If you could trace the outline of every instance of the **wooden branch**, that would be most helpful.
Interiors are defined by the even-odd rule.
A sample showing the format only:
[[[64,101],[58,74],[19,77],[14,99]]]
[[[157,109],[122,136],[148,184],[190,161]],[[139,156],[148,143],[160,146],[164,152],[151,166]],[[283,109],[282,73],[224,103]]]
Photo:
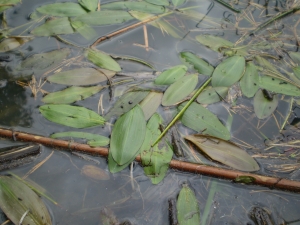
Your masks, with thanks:
[[[286,179],[283,178],[271,177],[255,174],[226,169],[205,165],[186,162],[175,160],[171,160],[170,164],[170,168],[182,171],[199,174],[233,180],[240,176],[250,176],[255,178],[254,184],[265,186],[270,188],[274,188],[292,191],[296,192],[300,192],[300,182]],[[108,157],[108,148],[98,147],[93,148],[88,145],[79,143],[60,140],[50,138],[27,133],[15,131],[12,131],[8,129],[0,128],[0,136],[20,141],[29,142],[33,142],[53,147],[61,148],[73,151],[78,151],[94,155]],[[136,156],[136,161],[141,162],[140,156]]]

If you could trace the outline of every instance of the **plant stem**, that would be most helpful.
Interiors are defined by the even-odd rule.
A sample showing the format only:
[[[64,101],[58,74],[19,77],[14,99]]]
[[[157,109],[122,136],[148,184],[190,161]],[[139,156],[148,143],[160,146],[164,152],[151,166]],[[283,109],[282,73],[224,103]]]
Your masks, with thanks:
[[[174,124],[183,114],[186,110],[197,97],[208,84],[211,80],[212,78],[210,77],[197,91],[194,95],[182,109],[174,118],[168,125],[160,135],[157,139],[152,146],[156,145],[160,140],[166,133]]]
[[[280,132],[281,133],[287,122],[290,115],[292,111],[292,109],[294,98],[292,97],[290,101],[290,104],[289,111],[286,117],[284,122],[283,123],[281,127]]]

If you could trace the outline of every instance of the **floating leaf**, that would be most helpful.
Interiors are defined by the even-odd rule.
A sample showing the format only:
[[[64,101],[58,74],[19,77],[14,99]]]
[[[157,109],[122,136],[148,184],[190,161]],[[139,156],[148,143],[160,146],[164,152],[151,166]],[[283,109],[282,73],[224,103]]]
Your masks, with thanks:
[[[0,206],[2,210],[6,215],[14,224],[20,224],[22,216],[26,214],[26,215],[23,219],[22,224],[31,225],[52,224],[50,215],[45,205],[40,197],[26,185],[22,182],[16,179],[11,176],[0,176]]]
[[[257,64],[264,68],[272,71],[276,73],[279,73],[279,71],[275,68],[273,64],[271,64],[268,60],[263,57],[257,56],[255,56],[255,57]]]
[[[71,21],[71,25],[75,31],[81,34],[85,39],[90,40],[94,38],[95,36],[96,38],[96,33],[94,29],[88,25],[80,21]]]
[[[142,12],[151,13],[160,14],[165,12],[165,7],[151,4],[146,2],[139,2],[121,1],[116,1],[118,2],[114,2],[101,5],[101,9],[118,10],[134,10]]]
[[[169,5],[169,1],[167,0],[145,0],[146,2],[156,5],[164,6],[168,6]]]
[[[102,68],[118,72],[119,71],[121,71],[121,69],[118,63],[108,55],[105,53],[101,51],[89,49],[87,49],[85,53],[85,55],[89,61]]]
[[[2,41],[1,40],[0,47],[0,52],[5,52],[10,51],[16,48],[17,48],[27,42],[31,40],[33,38],[25,38],[14,37],[10,38],[7,38]]]
[[[214,69],[210,64],[199,57],[190,52],[181,52],[180,55],[181,59],[186,62],[190,65],[192,65],[194,68],[196,70],[201,74],[210,76],[213,73]]]
[[[127,12],[125,11],[113,11],[109,10],[111,11],[97,11],[88,13],[77,17],[72,20],[75,21],[80,21],[86,24],[93,26],[107,25],[118,24],[123,23],[132,19],[134,18]]]
[[[140,152],[139,151],[126,163],[122,165],[118,165],[118,163],[114,160],[112,156],[111,151],[109,151],[108,160],[108,168],[111,173],[116,173],[120,171],[121,171],[127,167],[133,162],[136,157]]]
[[[258,90],[254,98],[254,102],[253,103],[256,116],[260,119],[264,119],[271,115],[274,112],[278,105],[278,99],[276,95],[274,95],[272,100],[267,99],[264,95],[262,90]]]
[[[206,134],[226,140],[230,140],[230,133],[226,128],[219,120],[218,118],[207,109],[200,105],[194,102],[188,107],[188,108],[183,115],[181,119],[182,123],[186,126],[198,132],[203,132],[201,133]],[[183,109],[184,104],[179,105],[179,110]]]
[[[186,1],[184,0],[172,0],[173,5],[176,7],[181,5]]]
[[[228,87],[232,85],[239,80],[242,76],[244,72],[245,68],[245,61],[244,57],[238,56],[233,56],[226,59],[217,66],[214,71],[212,77],[212,86],[215,87],[220,86],[224,87]]]
[[[283,94],[291,96],[300,96],[300,89],[297,87],[280,79],[275,78],[268,76],[262,76],[260,77],[259,78],[259,87],[263,89],[277,93]]]
[[[120,117],[116,122],[113,128],[111,136],[110,149],[113,158],[117,163],[119,165],[123,165],[131,160],[133,156],[137,153],[141,146],[144,140],[145,136],[146,128],[146,124],[143,111],[138,104],[132,109],[128,112]]]
[[[36,10],[40,13],[44,15],[54,16],[63,17],[70,17],[82,15],[87,13],[79,4],[70,2],[66,2],[62,3],[58,3],[48,4],[37,8]]]
[[[259,81],[259,77],[258,73],[257,68],[253,63],[249,62],[247,62],[246,65],[245,73],[244,74],[240,81],[240,85],[243,95],[249,98],[253,97],[259,88],[259,84],[258,86]]]
[[[294,62],[300,65],[300,53],[298,52],[290,52],[292,51],[288,52],[289,56],[291,57]]]
[[[119,59],[128,60],[140,63],[145,65],[154,70],[156,69],[151,65],[151,64],[146,61],[142,59],[130,56],[117,56],[113,55],[112,57],[116,59]]]
[[[210,104],[218,102],[223,99],[225,98],[228,93],[229,88],[227,87],[208,87],[202,92],[200,94],[197,99],[197,102],[203,104]]]
[[[203,152],[212,159],[219,162],[238,170],[249,172],[251,172],[259,170],[259,166],[255,160],[245,151],[236,145],[231,142],[222,140],[217,138],[205,135],[189,135],[184,138],[188,140],[194,144]]]
[[[74,31],[71,25],[68,17],[62,17],[64,18],[59,18],[50,20],[48,21],[44,24],[36,28],[32,31],[32,34],[38,36],[49,36],[65,34],[73,34],[74,32]]]
[[[108,173],[102,169],[93,165],[86,165],[81,169],[81,173],[86,176],[93,179],[94,180],[109,180],[110,178]]]
[[[111,78],[115,75],[115,72],[108,70],[103,69],[83,68],[78,68],[80,69],[76,69],[60,72],[55,74],[48,77],[47,80],[54,83],[68,85],[90,85],[99,83]]]
[[[0,6],[0,13],[1,13],[7,9],[10,8],[18,3],[22,2],[20,1],[22,0],[0,0],[0,4],[4,6]]]
[[[198,74],[195,74],[191,75],[185,76],[181,78],[174,83],[166,90],[162,99],[162,105],[165,106],[170,106],[180,102],[182,100],[190,94],[191,94],[197,85],[198,81]]]
[[[197,199],[193,191],[189,188],[187,184],[184,184],[178,196],[177,203],[177,215],[178,221],[180,225],[196,225],[200,224],[200,214]]]
[[[179,79],[183,77],[187,71],[187,67],[184,65],[178,65],[166,70],[159,75],[155,80],[154,83],[158,85],[169,85],[175,82]]]
[[[103,125],[105,121],[104,118],[103,118],[93,111],[87,109],[83,107],[74,106],[66,105],[44,105],[39,107],[39,109],[43,116],[47,119],[53,122],[67,126],[73,127],[76,128],[84,128],[96,126],[101,125]]]
[[[300,66],[296,66],[298,67],[291,68],[293,69],[293,73],[295,74],[298,79],[300,79]]]
[[[83,100],[97,93],[103,89],[103,87],[102,86],[84,87],[73,87],[75,86],[68,88],[61,91],[50,93],[45,96],[42,100],[44,103],[49,104],[63,104],[74,103],[72,102]]]
[[[145,120],[148,120],[157,110],[161,103],[163,95],[163,93],[157,92],[150,92],[144,99],[140,104],[141,107],[143,111],[145,116]]]
[[[149,93],[149,91],[131,91],[133,92],[129,92],[124,95],[119,99],[118,100],[105,116],[106,119],[108,119],[112,116],[119,116],[129,111],[130,110],[142,101]]]
[[[63,138],[65,137],[80,138],[89,140],[88,144],[92,143],[91,147],[92,146],[105,146],[109,144],[109,138],[106,137],[101,135],[89,133],[83,132],[62,132],[58,133],[55,133],[50,136],[52,138]],[[94,144],[97,143],[97,145]]]
[[[89,11],[95,11],[97,9],[99,0],[78,0],[78,3],[84,8]]]

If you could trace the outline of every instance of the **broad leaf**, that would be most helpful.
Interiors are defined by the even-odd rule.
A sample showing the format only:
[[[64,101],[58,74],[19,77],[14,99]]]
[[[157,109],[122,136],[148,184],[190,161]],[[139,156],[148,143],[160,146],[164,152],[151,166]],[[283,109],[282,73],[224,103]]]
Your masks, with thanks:
[[[50,215],[45,205],[40,197],[24,183],[16,179],[11,176],[0,176],[0,206],[2,210],[11,221],[15,224],[20,224],[21,219],[23,215],[27,212],[27,213],[22,222],[22,224],[33,225],[52,224]]]
[[[104,118],[103,118],[93,111],[87,109],[83,107],[74,106],[66,105],[44,105],[39,108],[39,109],[43,116],[47,119],[53,122],[67,126],[73,127],[76,128],[84,128],[96,126],[101,125],[103,125],[105,121]]]
[[[99,0],[78,0],[78,3],[84,8],[89,11],[95,11],[97,9]]]
[[[89,49],[88,48],[85,52],[85,55],[87,59],[96,65],[102,68],[109,70],[119,72],[117,71],[121,71],[121,68],[117,62],[108,55],[105,53],[101,51]]]
[[[162,105],[165,106],[169,106],[174,105],[178,103],[188,96],[195,88],[198,82],[198,74],[194,74],[192,75],[185,76],[181,78],[174,83],[166,90],[162,99]]]
[[[5,52],[10,51],[16,48],[17,48],[27,42],[31,40],[33,38],[25,38],[14,37],[10,38],[5,38],[2,42],[1,40],[0,47],[0,52]]]
[[[21,2],[21,0],[1,0],[0,3],[0,4],[4,6],[0,6],[0,13],[1,13],[7,9],[12,7],[13,5],[17,5],[16,4]]]
[[[259,88],[259,77],[258,73],[257,68],[253,63],[249,62],[247,64],[246,62],[246,67],[245,72],[243,76],[240,81],[240,85],[243,95],[249,98],[253,97]]]
[[[228,58],[219,64],[215,69],[212,76],[212,86],[215,87],[220,86],[224,87],[228,87],[232,85],[236,82],[240,80],[244,73],[245,67],[245,61],[244,57],[238,56],[233,56]]]
[[[153,91],[148,94],[140,104],[141,107],[143,111],[145,116],[145,120],[148,120],[157,110],[161,103],[163,95],[163,93]]]
[[[275,67],[275,66],[268,61],[268,60],[263,57],[257,56],[255,56],[255,57],[257,64],[264,68],[272,71],[276,73],[280,73],[279,72]]]
[[[194,54],[190,52],[182,52],[181,51],[180,56],[182,60],[190,65],[201,74],[210,76],[213,73],[214,69],[210,64]]]
[[[128,112],[120,117],[116,122],[113,128],[111,136],[110,149],[113,158],[119,166],[129,162],[132,158],[139,150],[144,140],[145,136],[146,128],[146,124],[143,111],[138,104],[132,109]]]
[[[186,1],[184,0],[172,0],[173,5],[176,7],[181,5]]]
[[[179,79],[183,77],[187,71],[187,67],[184,65],[178,65],[166,70],[159,75],[155,80],[154,83],[158,85],[169,85],[175,82]]]
[[[197,99],[197,102],[203,104],[210,104],[214,103],[219,102],[219,101],[224,99],[228,93],[229,88],[227,87],[208,87],[202,92],[200,94]]]
[[[169,5],[169,1],[167,0],[145,0],[146,2],[156,5],[164,6],[168,6]]]
[[[99,83],[111,78],[115,75],[115,72],[109,70],[101,69],[95,70],[97,69],[89,68],[78,68],[80,69],[76,69],[60,72],[55,74],[48,77],[47,78],[48,81],[59,84],[70,85],[90,85]]]
[[[97,93],[103,89],[103,87],[102,86],[84,87],[73,87],[75,86],[68,88],[61,91],[50,93],[45,96],[42,100],[44,103],[49,104],[63,104],[74,103],[72,102],[83,100]]]
[[[62,138],[66,137],[77,138],[87,139],[89,145],[94,147],[97,146],[105,146],[109,144],[109,138],[108,138],[104,136],[90,133],[82,132],[77,132],[73,131],[75,132],[65,132],[55,133],[50,136],[52,138]]]
[[[122,165],[120,165],[113,159],[111,151],[109,151],[108,160],[108,168],[111,173],[116,173],[120,171],[121,171],[127,167],[133,162],[137,155],[139,155],[140,151],[137,151],[135,155],[133,155],[131,159],[126,163]]]
[[[297,87],[280,79],[275,78],[268,76],[263,76],[259,77],[259,87],[261,87],[263,89],[277,93],[283,94],[291,96],[300,96],[300,89]]]
[[[220,122],[218,118],[207,109],[202,106],[201,105],[194,102],[188,107],[188,108],[183,115],[181,119],[182,123],[186,126],[198,132],[203,132],[201,133],[206,134],[226,140],[230,140],[230,133],[224,125]],[[183,109],[184,104],[183,104],[179,106],[179,110]]]
[[[238,170],[244,171],[251,172],[259,170],[259,166],[257,163],[247,152],[236,145],[228,141],[225,141],[220,139],[205,135],[190,135],[185,137],[185,139],[189,140],[199,148],[204,154],[208,156],[212,159],[219,162]]]
[[[40,36],[51,36],[65,34],[73,34],[74,32],[74,31],[71,25],[68,17],[62,17],[64,18],[53,19],[48,21],[44,24],[36,28],[31,32],[33,35]]]
[[[112,116],[119,116],[127,112],[141,102],[149,93],[149,91],[133,91],[125,94],[119,99],[117,101],[114,105],[105,116],[106,119],[108,119]]]
[[[82,35],[85,39],[89,40],[93,39],[97,35],[94,29],[88,25],[80,21],[71,21],[71,25],[74,30]]]
[[[180,225],[200,225],[200,213],[198,204],[197,199],[193,191],[189,188],[187,184],[184,184],[178,196],[177,203],[177,215],[178,221]]]
[[[274,95],[272,100],[265,97],[263,92],[262,90],[258,90],[254,98],[254,102],[253,103],[256,116],[260,119],[264,119],[271,115],[274,112],[278,105],[278,100],[277,95]]]
[[[109,10],[111,11],[97,11],[88,13],[84,15],[79,16],[73,19],[73,21],[80,21],[86,24],[94,26],[106,25],[117,24],[123,23],[132,19],[134,18],[127,12],[125,11],[113,11]]]
[[[146,2],[140,2],[122,1],[116,1],[118,2],[114,2],[101,5],[101,9],[118,10],[134,10],[142,12],[151,13],[160,14],[165,12],[165,7],[151,4]]]
[[[65,2],[63,3],[56,3],[44,5],[36,9],[38,12],[44,15],[54,16],[63,17],[70,17],[82,15],[87,13],[79,4],[70,2]]]

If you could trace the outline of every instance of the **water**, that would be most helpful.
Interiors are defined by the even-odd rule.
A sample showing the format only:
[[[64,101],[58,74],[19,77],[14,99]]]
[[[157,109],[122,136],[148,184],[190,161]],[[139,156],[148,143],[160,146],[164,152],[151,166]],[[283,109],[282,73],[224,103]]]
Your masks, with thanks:
[[[130,168],[115,174],[109,174],[109,180],[94,180],[84,175],[81,170],[86,165],[94,165],[108,172],[106,159],[93,156],[101,165],[86,160],[60,149],[43,147],[41,154],[34,163],[10,170],[21,177],[49,155],[48,161],[27,177],[43,188],[50,197],[57,201],[58,206],[45,199],[52,216],[53,224],[101,224],[100,213],[104,207],[111,209],[119,221],[129,220],[134,224],[168,224],[168,199],[177,197],[183,183],[187,182],[195,192],[199,204],[201,217],[206,219],[206,224],[255,224],[250,220],[249,213],[250,209],[257,206],[267,209],[275,223],[297,221],[289,224],[299,224],[299,205],[300,198],[299,194],[274,190],[258,186],[238,184],[224,180],[170,170],[164,180],[159,185],[153,185],[145,175],[141,166],[136,164],[133,171],[133,181],[130,177]],[[158,72],[181,63],[177,53],[184,51],[190,51],[205,59],[214,66],[218,65],[222,58],[217,54],[193,40],[196,35],[207,33],[221,36],[233,42],[237,41],[243,32],[254,25],[250,19],[241,19],[239,23],[240,29],[236,29],[234,25],[241,17],[240,13],[236,18],[232,12],[216,2],[207,16],[217,18],[219,23],[208,23],[203,20],[199,22],[208,11],[211,1],[188,1],[183,7],[199,5],[196,11],[202,13],[202,17],[191,20],[183,17],[179,13],[174,16],[166,17],[168,21],[180,30],[180,38],[175,38],[152,26],[147,25],[149,51],[142,47],[144,40],[143,27],[137,28],[103,42],[96,48],[110,54],[131,56],[140,58],[154,65]],[[228,105],[222,102],[207,106],[223,123],[230,127],[234,142],[244,145],[250,155],[254,155],[261,167],[260,174],[290,178],[300,180],[298,168],[285,172],[276,172],[274,165],[298,164],[298,149],[276,148],[266,151],[266,138],[271,140],[293,138],[298,139],[300,132],[287,130],[282,136],[275,120],[281,125],[289,112],[288,97],[280,96],[279,105],[273,116],[260,122],[253,114],[253,99],[239,97],[233,110],[237,113],[228,113]],[[31,74],[24,74],[14,71],[18,63],[26,57],[39,53],[66,47],[73,49],[69,58],[82,54],[81,50],[58,41],[54,38],[38,37],[15,50],[1,55],[10,55],[12,62],[2,62],[0,80],[6,80],[0,88],[0,126],[45,136],[58,132],[78,130],[55,124],[43,118],[37,108],[45,103],[41,102],[42,92],[34,97],[30,89],[16,84],[16,80],[30,82]],[[20,4],[6,11],[6,16],[9,27],[16,27],[28,22],[29,15],[37,7],[55,1],[33,1],[25,0]],[[279,22],[257,35],[262,40],[276,40],[269,36],[283,30],[284,35],[280,40],[286,50],[298,50],[289,27],[283,23]],[[63,38],[80,46],[87,47],[99,37],[136,22],[135,20],[119,25],[96,27],[97,37],[89,41],[76,34],[62,36]],[[252,8],[245,11],[249,16],[252,12],[256,22],[265,21],[269,16],[278,12],[276,3],[286,4],[284,1],[269,1],[268,11],[258,6],[264,6],[266,2],[256,1]],[[72,104],[82,106],[97,112],[99,98],[103,94],[103,109],[106,113],[116,100],[109,102],[109,91],[106,89],[84,100]],[[152,70],[145,66],[134,62],[119,60],[123,72],[146,72]],[[85,129],[83,131],[109,136],[111,131],[110,125]],[[49,93],[64,89],[65,85],[57,85],[46,82],[41,88]],[[162,113],[166,124],[170,121],[176,112],[175,107],[165,111],[161,106],[158,111]],[[115,88],[115,96],[120,96],[128,88],[127,84]],[[195,133],[178,123],[177,127],[183,135]],[[290,123],[300,115],[296,104],[293,113],[289,119]],[[207,159],[200,154],[194,153],[205,163],[221,166]],[[5,147],[16,143],[1,139],[0,147]],[[294,24],[299,19],[296,15],[283,20]],[[247,4],[242,1],[234,7],[246,8]],[[37,82],[44,82],[44,76],[36,75]],[[78,63],[67,67],[68,70],[82,65]],[[17,29],[12,35],[18,35],[23,29]],[[267,53],[277,53],[273,48]],[[189,155],[189,160],[198,161]],[[233,123],[228,122],[231,114]],[[212,193],[213,185],[217,191]],[[0,219],[6,220],[2,214]],[[251,42],[251,38],[244,43]]]

